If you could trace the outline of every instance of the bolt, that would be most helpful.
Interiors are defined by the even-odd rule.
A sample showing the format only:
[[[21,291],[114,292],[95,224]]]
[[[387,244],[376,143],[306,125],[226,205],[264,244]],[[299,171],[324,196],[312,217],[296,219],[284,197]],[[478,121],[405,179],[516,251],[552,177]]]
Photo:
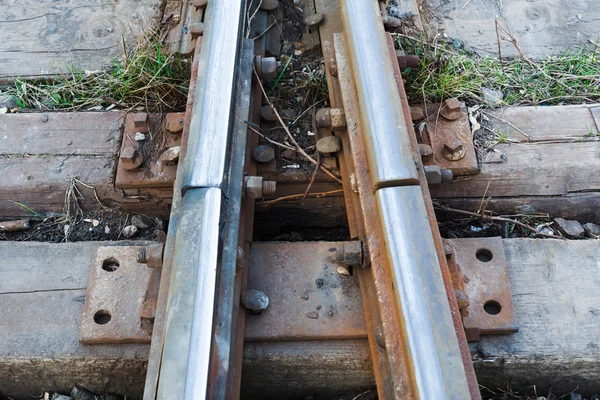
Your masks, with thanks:
[[[338,137],[329,135],[331,136],[326,136],[322,138],[317,141],[316,146],[317,151],[325,156],[327,156],[333,153],[337,153],[341,148],[341,141]]]
[[[453,171],[450,169],[442,169],[441,171],[441,175],[442,183],[444,183],[451,182],[453,179]]]
[[[276,192],[276,181],[264,181],[263,179],[262,186],[263,197],[274,195]]]
[[[451,258],[453,254],[453,250],[451,246],[447,244],[444,244],[444,251],[446,259],[450,259]]]
[[[318,128],[330,128],[331,126],[331,117],[330,108],[321,108],[316,111],[315,117],[316,123]]]
[[[381,327],[376,327],[374,330],[375,341],[380,348],[385,349],[386,347],[385,340]]]
[[[254,148],[252,152],[252,156],[257,162],[262,163],[267,163],[272,161],[275,157],[275,153],[273,147],[264,144],[258,146]]]
[[[270,11],[276,9],[279,5],[279,0],[263,0],[260,7],[263,10]]]
[[[148,268],[162,268],[163,260],[163,256],[164,244],[155,244],[143,247],[138,250],[137,262],[139,263],[146,264]]]
[[[276,190],[276,181],[264,181],[262,176],[246,176],[244,179],[244,191],[245,197],[254,199],[261,198],[266,196],[275,194]]]
[[[336,132],[340,131],[346,131],[346,122],[345,113],[343,109],[339,108],[331,108],[329,114],[330,112],[331,129]]]
[[[138,168],[142,164],[144,160],[142,155],[130,144],[124,147],[121,151],[120,157],[121,165],[124,169],[129,170],[134,170]]]
[[[336,250],[336,254],[335,261],[340,264],[347,266],[358,266],[362,265],[363,258],[362,245],[362,241],[349,241],[341,244]]]
[[[403,50],[397,50],[396,53],[397,58],[399,66],[399,67],[401,71],[407,68],[416,68],[419,66],[420,60],[417,56],[406,56]]]
[[[411,106],[410,109],[411,120],[414,122],[418,122],[424,119],[425,118],[425,114],[423,108],[419,106]]]
[[[241,296],[241,302],[244,307],[248,310],[250,314],[255,315],[261,314],[263,310],[267,308],[269,304],[269,298],[264,292],[252,289],[243,292]]]
[[[135,126],[137,132],[143,133],[147,133],[149,132],[148,123],[148,114],[143,112],[139,113],[135,113],[134,116],[134,128]]]
[[[182,117],[178,114],[167,114],[165,127],[166,126],[167,131],[174,134],[179,133],[181,133],[183,129],[184,121]]]
[[[323,14],[318,13],[316,14],[312,14],[305,18],[305,22],[308,27],[312,28],[318,25],[322,22],[324,18]]]
[[[433,157],[433,151],[431,147],[431,146],[424,144],[418,144],[419,151],[421,158],[423,162],[431,160]]]
[[[458,138],[452,137],[446,140],[443,147],[442,152],[443,157],[450,161],[456,161],[462,159],[466,154],[466,150],[465,150],[462,142]]]
[[[442,183],[441,170],[439,166],[437,165],[425,165],[424,170],[427,182],[429,186],[437,186],[441,184]]]
[[[278,71],[278,67],[282,64],[277,61],[275,57],[262,57],[258,54],[255,58],[255,66],[258,76],[262,79],[268,81],[274,79],[276,76]]]
[[[204,24],[203,22],[195,21],[197,22],[192,22],[189,26],[189,32],[191,33],[192,37],[192,38],[196,38],[204,33]]]
[[[336,77],[338,76],[338,71],[336,59],[333,57],[331,57],[328,64],[329,68],[329,73],[330,71],[331,76]]]
[[[440,110],[441,115],[448,120],[454,120],[458,119],[463,115],[463,111],[462,111],[464,104],[455,98],[445,99]]]

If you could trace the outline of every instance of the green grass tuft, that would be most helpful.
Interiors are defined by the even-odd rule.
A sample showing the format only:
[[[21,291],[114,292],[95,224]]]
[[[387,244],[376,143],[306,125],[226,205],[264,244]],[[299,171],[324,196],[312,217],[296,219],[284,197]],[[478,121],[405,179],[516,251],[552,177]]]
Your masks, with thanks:
[[[441,102],[444,98],[456,97],[471,104],[483,102],[482,88],[503,91],[503,105],[549,105],[600,101],[600,59],[595,48],[584,48],[549,57],[544,60],[534,62],[520,57],[500,61],[497,57],[481,56],[471,51],[455,47],[452,43],[428,44],[421,38],[411,38],[404,35],[395,35],[396,45],[408,54],[419,56],[421,61],[419,68],[404,70],[404,76],[407,82],[406,88],[410,103]]]
[[[20,108],[47,110],[55,109],[66,110],[86,110],[100,106],[104,109],[110,106],[126,109],[142,106],[148,111],[163,112],[181,110],[185,107],[191,68],[191,61],[166,52],[164,46],[154,39],[147,39],[135,48],[124,54],[122,58],[113,60],[104,71],[78,71],[73,64],[67,66],[68,73],[58,79],[34,81],[15,79],[14,85],[2,90],[12,96]]]

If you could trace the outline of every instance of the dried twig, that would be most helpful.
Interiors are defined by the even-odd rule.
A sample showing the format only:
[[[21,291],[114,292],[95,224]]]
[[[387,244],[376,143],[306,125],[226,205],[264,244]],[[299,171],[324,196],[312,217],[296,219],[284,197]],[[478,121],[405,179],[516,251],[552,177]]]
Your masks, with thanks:
[[[341,180],[328,170],[321,164],[319,164],[302,149],[297,142],[284,122],[279,113],[270,100],[258,75],[255,69],[254,71],[257,80],[265,98],[268,104],[272,109],[288,137],[294,145],[297,152],[308,161],[315,165],[317,165],[322,171],[335,180],[341,184],[342,182]]]
[[[283,196],[275,199],[262,202],[261,204],[267,206],[281,201],[302,198],[305,194],[296,194],[294,195]],[[331,195],[343,193],[343,189],[338,189],[330,191],[313,193],[309,193],[306,197],[313,197],[318,198],[325,197]]]
[[[290,150],[295,151],[296,149],[290,146],[280,143],[269,138],[251,125],[248,121],[244,121],[248,124],[248,127],[251,131],[255,133],[270,143],[279,147]]]
[[[524,228],[529,230],[535,234],[540,236],[557,239],[565,239],[562,237],[543,233],[539,231],[533,227],[520,221],[508,218],[486,215],[482,216],[481,214],[473,212],[441,206],[436,204],[434,207],[439,210],[466,215],[484,220],[513,223]]]
[[[532,137],[523,131],[512,123],[493,114],[489,113],[485,113],[482,111],[486,116],[490,116],[500,121],[505,123],[510,126],[524,136],[530,141],[532,140]]]
[[[302,198],[300,203],[303,204],[309,192],[311,187],[315,180],[320,164],[320,155],[317,151],[317,165],[315,168],[310,181],[306,189],[303,197]]]

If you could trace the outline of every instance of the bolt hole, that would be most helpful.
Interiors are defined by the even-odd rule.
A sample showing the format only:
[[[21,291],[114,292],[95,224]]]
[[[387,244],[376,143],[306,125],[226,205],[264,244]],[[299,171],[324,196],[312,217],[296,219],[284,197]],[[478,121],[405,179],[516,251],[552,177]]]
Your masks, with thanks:
[[[94,315],[94,320],[97,324],[102,325],[107,324],[111,319],[111,315],[108,311],[104,310],[98,310]]]
[[[118,269],[120,265],[118,261],[115,258],[111,257],[104,260],[102,265],[102,269],[109,272],[113,272],[117,270]]]
[[[491,251],[487,249],[483,248],[476,251],[476,257],[479,261],[484,262],[489,262],[493,259],[493,255]]]
[[[502,308],[502,307],[499,302],[492,300],[488,300],[484,305],[484,310],[490,315],[496,315],[500,313]]]

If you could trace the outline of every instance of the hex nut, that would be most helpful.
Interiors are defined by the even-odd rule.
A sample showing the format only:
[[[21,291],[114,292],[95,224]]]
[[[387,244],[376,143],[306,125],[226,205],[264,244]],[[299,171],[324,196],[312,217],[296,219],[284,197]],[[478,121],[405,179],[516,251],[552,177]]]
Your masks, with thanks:
[[[134,128],[135,126],[137,132],[145,133],[149,133],[148,122],[148,114],[144,112],[134,113]]]
[[[462,143],[459,139],[453,137],[447,139],[444,143],[442,151],[442,156],[446,159],[450,161],[456,161],[461,159],[465,157],[466,151]]]
[[[144,160],[142,155],[131,145],[126,145],[121,151],[120,158],[121,166],[126,170],[134,170],[140,167]]]
[[[330,115],[331,129],[337,132],[346,131],[346,120],[344,110],[340,108],[330,108]]]
[[[424,170],[427,182],[429,186],[436,186],[441,185],[442,181],[441,170],[439,166],[437,165],[426,165],[425,167],[424,165]]]
[[[463,115],[463,111],[464,103],[460,102],[458,99],[454,98],[444,100],[440,110],[440,114],[446,119],[451,121],[459,119]]]

